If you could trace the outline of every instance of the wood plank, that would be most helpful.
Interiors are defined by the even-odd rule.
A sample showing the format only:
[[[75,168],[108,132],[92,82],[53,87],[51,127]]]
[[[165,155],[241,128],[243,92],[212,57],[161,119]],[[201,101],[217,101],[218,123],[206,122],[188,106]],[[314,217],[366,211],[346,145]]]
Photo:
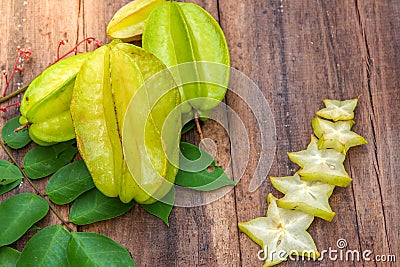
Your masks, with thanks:
[[[400,35],[398,29],[400,25],[400,3],[391,1],[356,1],[356,6],[359,17],[359,23],[365,50],[364,65],[364,76],[365,98],[370,98],[360,125],[368,125],[369,136],[368,157],[362,157],[356,162],[351,163],[355,167],[354,172],[362,173],[362,183],[357,184],[358,188],[356,194],[360,196],[361,207],[358,211],[359,223],[359,230],[363,240],[363,248],[372,250],[377,254],[398,254],[400,243],[399,208],[397,204],[400,200],[400,184],[396,177],[396,172],[400,166],[398,134],[400,130],[400,115],[398,111],[400,107],[400,99],[399,95],[400,79],[398,68],[400,61],[399,51]],[[383,228],[383,232],[378,233],[374,231],[375,227]],[[364,192],[371,192],[379,197],[371,198],[370,193],[366,194]],[[373,181],[365,180],[365,177],[371,177]],[[357,166],[369,166],[368,169]]]
[[[22,74],[17,73],[10,86],[10,91],[14,90],[30,82],[33,78],[39,74],[55,60],[58,42],[62,39],[69,39],[68,46],[74,46],[77,36],[76,31],[78,20],[79,1],[67,1],[60,6],[56,1],[37,1],[34,3],[30,1],[1,1],[0,5],[6,9],[2,12],[0,28],[3,39],[0,50],[2,68],[10,72],[17,56],[16,51],[16,47],[26,48],[30,47],[32,51],[32,55],[30,60],[24,64],[25,70]],[[0,202],[15,194],[22,192],[34,192],[28,183],[24,182],[22,186],[4,195],[0,196]],[[42,227],[53,224],[60,223],[59,219],[51,212],[38,225]],[[1,115],[1,126],[9,119],[19,114],[18,108],[11,108],[5,113]],[[30,147],[17,151],[12,151],[18,162],[22,165],[24,155],[32,145],[28,146]],[[53,205],[55,209],[65,220],[68,216],[68,206],[61,207]],[[19,241],[14,245],[18,249],[22,249],[26,242],[33,233],[33,232],[27,234]],[[39,188],[42,194],[45,194],[45,187],[47,183],[47,178],[39,181],[33,181]],[[0,152],[0,159],[9,159],[2,149]],[[9,104],[20,100],[22,95],[8,101]],[[4,80],[2,80],[4,87]]]
[[[244,3],[238,3],[234,1],[224,1],[220,3],[222,24],[230,44],[234,66],[255,80],[260,86],[271,105],[276,122],[278,143],[275,161],[270,173],[275,176],[292,174],[296,167],[287,159],[286,152],[305,149],[311,133],[310,121],[314,115],[315,111],[322,107],[320,100],[324,98],[345,98],[356,97],[360,94],[369,95],[366,83],[365,59],[366,54],[359,25],[355,6],[347,1],[336,3],[293,1],[272,1],[266,2],[252,1]],[[350,152],[346,165],[355,179],[353,185],[345,189],[336,189],[330,201],[333,209],[337,212],[337,216],[331,224],[317,219],[310,229],[319,249],[336,248],[336,239],[345,238],[349,243],[349,248],[358,250],[375,247],[376,251],[389,253],[380,196],[377,177],[371,176],[375,171],[371,162],[375,162],[370,145],[357,148]],[[247,176],[236,189],[238,218],[241,222],[264,214],[266,206],[264,200],[268,192],[278,193],[266,181],[263,188],[252,194],[245,191],[249,180]],[[357,112],[358,125],[354,128],[369,140],[374,140],[369,123],[366,119],[372,111],[368,109],[369,97],[362,97]],[[243,266],[256,266],[261,265],[256,256],[258,247],[242,234],[240,240]],[[228,105],[238,105],[228,96]],[[241,162],[241,156],[238,152],[235,162]],[[329,265],[342,266],[341,262],[329,263]],[[386,199],[390,203],[393,199],[393,194]],[[375,31],[374,36],[379,39],[379,32]],[[286,263],[297,267],[299,263]],[[370,246],[371,240],[375,242],[375,246]],[[368,160],[364,159],[369,154]]]

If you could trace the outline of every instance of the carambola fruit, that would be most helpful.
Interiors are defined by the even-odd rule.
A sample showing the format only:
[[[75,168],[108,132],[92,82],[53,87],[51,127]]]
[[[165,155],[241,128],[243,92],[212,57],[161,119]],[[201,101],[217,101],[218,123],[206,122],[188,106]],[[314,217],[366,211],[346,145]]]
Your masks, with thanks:
[[[354,110],[357,105],[358,101],[357,97],[356,99],[346,100],[342,101],[338,100],[333,100],[327,99],[323,100],[324,103],[326,107],[316,112],[317,115],[323,118],[335,121],[344,120],[350,120],[354,119]]]
[[[32,81],[25,93],[21,102],[20,110],[21,114],[20,123],[29,125],[29,132],[31,139],[40,145],[50,145],[59,142],[67,141],[73,139],[75,135],[70,113],[70,105],[76,76],[80,68],[84,62],[90,55],[90,53],[84,53],[67,58],[52,65]]]
[[[276,199],[272,194],[268,194],[268,208],[266,217],[259,217],[246,222],[239,222],[238,226],[241,231],[245,233],[255,242],[260,246],[264,253],[266,259],[264,266],[272,266],[286,260],[289,255],[303,255],[316,260],[320,255],[310,234],[306,231],[313,221],[314,217],[306,213],[300,211],[284,209],[277,206]]]
[[[177,167],[170,164],[166,154],[170,154],[177,158],[179,151],[180,112],[173,124],[167,125],[172,129],[176,129],[175,134],[168,139],[163,138],[160,131],[160,126],[180,102],[178,89],[174,87],[163,95],[152,108],[148,106],[151,98],[151,90],[144,85],[152,76],[161,71],[165,70],[165,66],[155,57],[144,50],[131,44],[125,44],[114,41],[110,44],[98,48],[83,65],[77,77],[71,105],[71,112],[75,128],[78,148],[91,174],[96,187],[104,194],[111,197],[119,196],[122,202],[128,202],[133,199],[140,203],[151,203],[168,193],[177,172]],[[125,115],[130,118],[129,123],[134,123],[132,129],[123,130],[131,125],[125,126]],[[132,163],[128,168],[123,150],[127,151]],[[137,99],[129,112],[135,113],[130,115],[126,114],[132,98]],[[129,140],[123,148],[122,141],[125,137]],[[170,148],[174,151],[163,151],[164,147]],[[142,128],[133,128],[138,124]],[[144,109],[149,113],[143,115]],[[122,135],[129,134],[129,138]]]
[[[137,0],[130,2],[119,9],[114,15],[107,27],[107,35],[112,39],[120,39],[125,42],[140,40],[142,35],[146,20],[155,7],[160,4],[165,2],[165,0]]]
[[[346,171],[343,164],[345,157],[343,154],[333,149],[318,149],[318,139],[312,135],[311,137],[311,141],[306,150],[294,152],[289,152],[287,153],[291,161],[302,167],[298,172],[302,179],[308,181],[321,181],[333,185],[344,187],[348,186],[352,180]]]
[[[352,147],[364,144],[367,144],[367,141],[361,136],[351,130],[354,123],[354,120],[349,120],[333,122],[316,117],[312,120],[312,124],[314,131],[315,135],[319,138],[318,145],[318,149],[332,148],[344,154],[346,154],[349,148]]]
[[[274,187],[285,195],[283,198],[277,200],[278,207],[294,210],[299,210],[309,214],[315,216],[331,221],[335,214],[332,210],[328,202],[328,200],[336,186],[318,181],[307,181],[301,180],[299,174],[295,173],[293,176],[279,177],[270,177],[271,182]]]
[[[181,95],[182,103],[182,113],[192,113],[193,109],[201,116],[219,104],[225,95],[229,80],[229,71],[230,59],[229,52],[225,37],[219,25],[211,15],[199,6],[191,3],[168,1],[168,2],[158,5],[150,15],[146,23],[143,35],[143,48],[152,53],[167,65],[171,70],[178,84]]]
[[[365,139],[350,130],[354,123],[354,109],[359,99],[341,101],[324,99],[326,108],[319,110],[316,114],[326,119],[314,118],[312,124],[316,137],[312,134],[311,141],[306,150],[287,153],[290,159],[301,167],[293,176],[277,177],[270,177],[272,185],[279,191],[285,195],[279,199],[275,199],[270,193],[268,197],[269,206],[268,206],[267,217],[261,217],[242,223],[238,224],[240,230],[248,235],[251,239],[262,247],[266,260],[264,266],[270,266],[275,265],[285,260],[291,254],[304,255],[306,251],[311,258],[318,258],[319,254],[312,239],[305,230],[309,227],[315,215],[330,222],[335,215],[330,206],[328,200],[336,186],[348,186],[352,180],[346,171],[343,164],[347,150],[351,147],[367,143]]]

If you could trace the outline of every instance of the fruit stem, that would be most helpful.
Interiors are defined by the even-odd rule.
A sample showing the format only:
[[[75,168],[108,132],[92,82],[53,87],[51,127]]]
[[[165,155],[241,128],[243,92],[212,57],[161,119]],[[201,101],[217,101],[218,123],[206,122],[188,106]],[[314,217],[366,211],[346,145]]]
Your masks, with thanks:
[[[7,71],[3,70],[3,75],[5,78],[6,86],[3,91],[2,96],[5,97],[8,90],[11,82],[16,71],[23,72],[23,67],[19,65],[23,59],[24,59],[28,60],[30,57],[32,53],[29,47],[25,49],[18,46],[17,45],[17,50],[18,54],[17,59],[16,59],[12,70],[11,75],[8,75]]]
[[[200,138],[200,139],[203,143],[204,138],[203,134],[199,120],[198,115],[196,111],[194,111],[194,116],[197,130],[199,134]]]
[[[39,196],[43,197],[48,202],[50,210],[55,214],[58,219],[62,222],[71,233],[73,230],[69,225],[67,221],[65,221],[59,213],[55,210],[50,201],[46,199],[44,195],[40,192],[39,188],[33,183],[31,179],[29,179],[22,167],[19,164],[11,152],[6,146],[3,142],[4,141],[0,140],[0,145],[9,157],[14,164],[18,167],[22,174],[25,179]]]
[[[33,123],[29,122],[28,122],[24,124],[14,130],[15,134],[16,133],[26,128]]]
[[[5,112],[7,112],[8,108],[15,106],[20,106],[21,102],[19,100],[18,102],[12,103],[2,107],[0,107],[0,111]]]
[[[93,37],[89,37],[79,42],[71,49],[66,53],[64,55],[60,56],[60,48],[61,46],[66,44],[68,40],[64,39],[63,39],[59,42],[57,50],[57,58],[55,62],[52,64],[55,64],[56,63],[70,54],[76,52],[79,46],[83,44],[83,43],[87,43],[89,44],[93,42],[95,43],[96,48],[100,47],[103,43],[103,42]]]
[[[6,87],[3,92],[2,97],[0,97],[0,104],[6,101],[23,92],[28,88],[29,84],[24,86],[13,92],[7,95],[6,94],[9,88],[10,83],[13,76],[16,70],[22,72],[24,68],[18,66],[19,61],[20,63],[21,58],[29,59],[31,53],[30,48],[26,49],[22,49],[17,46],[18,56],[14,65],[13,70],[9,78],[7,71],[3,71],[3,74],[6,79]],[[54,64],[67,56],[72,53],[76,51],[79,46],[86,42],[90,44],[90,43],[95,42],[95,46],[100,47],[103,42],[93,37],[88,37],[78,43],[70,50],[64,55],[60,56],[60,47],[68,42],[64,38],[59,42],[57,50],[57,60],[53,64]]]
[[[21,88],[15,91],[14,91],[6,96],[0,98],[0,103],[2,103],[8,100],[21,93],[25,91],[29,85],[26,85]]]
[[[203,147],[207,150],[208,149],[206,144],[204,140],[204,137],[201,127],[198,115],[198,113],[193,109],[194,116],[196,125],[197,131],[198,132],[200,137],[200,142],[205,146]]]

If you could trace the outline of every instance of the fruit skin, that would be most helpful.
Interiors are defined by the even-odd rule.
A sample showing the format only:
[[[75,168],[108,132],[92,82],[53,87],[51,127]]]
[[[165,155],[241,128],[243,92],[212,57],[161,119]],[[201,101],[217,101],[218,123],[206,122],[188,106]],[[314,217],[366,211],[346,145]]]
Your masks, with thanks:
[[[152,11],[160,4],[165,2],[165,0],[137,0],[130,2],[119,9],[114,15],[107,27],[107,35],[112,39],[119,39],[125,42],[140,40],[142,35],[146,20]]]
[[[191,113],[194,108],[200,115],[218,105],[225,95],[229,79],[230,56],[225,37],[222,30],[219,25],[211,15],[199,6],[191,3],[179,2],[167,2],[158,6],[150,15],[146,23],[143,35],[143,48],[155,55],[169,67],[173,73],[178,85],[185,84],[179,88],[180,90],[182,102],[189,101],[183,104],[182,109],[182,113]],[[209,83],[192,83],[195,81],[204,81]],[[189,85],[184,83],[189,81]],[[190,64],[178,65],[184,63]]]
[[[42,145],[50,145],[59,142],[67,141],[73,139],[75,136],[69,109],[76,76],[83,62],[89,57],[90,53],[84,53],[67,58],[56,63],[49,67],[45,71],[32,81],[24,95],[21,104],[20,109],[21,115],[20,122],[24,124],[26,123],[30,124],[29,129],[29,133],[35,143]]]
[[[171,113],[180,103],[180,95],[171,75],[166,69],[165,65],[154,56],[142,49],[132,45],[123,43],[117,43],[112,51],[120,50],[119,55],[128,54],[140,75],[140,86],[149,86],[148,90],[141,88],[135,92],[117,94],[117,89],[114,94],[116,103],[120,103],[134,95],[136,96],[129,105],[116,105],[118,115],[118,106],[124,113],[124,120],[118,119],[123,142],[124,153],[130,172],[139,186],[135,199],[138,203],[150,204],[161,198],[169,192],[173,183],[178,170],[181,115],[179,108],[175,113]],[[115,64],[116,70],[110,73],[115,77],[124,70],[117,69],[125,64]],[[132,84],[132,71],[126,72],[125,83]],[[164,125],[168,117],[173,120],[173,124]],[[133,142],[139,147],[137,151],[131,146]],[[166,133],[162,134],[164,129],[168,129]],[[115,84],[116,78],[112,78]]]
[[[71,113],[75,129],[77,142],[79,151],[87,166],[97,187],[101,191],[107,196],[114,197],[118,195],[116,177],[120,177],[120,173],[114,173],[121,170],[115,167],[122,165],[122,150],[119,144],[119,139],[116,120],[113,109],[112,96],[109,80],[109,47],[103,46],[94,51],[81,68],[76,79],[71,105]]]
[[[32,131],[29,131],[29,135],[33,142],[34,141],[37,145],[44,146],[50,146],[58,143],[56,142],[45,142],[37,138]]]
[[[177,167],[172,167],[163,153],[163,146],[157,123],[164,121],[163,117],[180,103],[178,88],[173,89],[167,97],[161,99],[154,109],[158,114],[150,113],[150,120],[145,116],[140,116],[140,113],[147,109],[148,101],[147,90],[139,90],[146,80],[165,67],[159,60],[142,49],[129,44],[121,44],[119,40],[113,42],[94,51],[92,56],[84,63],[77,77],[71,104],[71,112],[76,133],[78,148],[91,174],[96,187],[107,196],[114,197],[119,196],[122,201],[127,203],[134,199],[139,203],[152,203],[156,201],[152,196],[159,198],[167,194],[171,186],[165,187],[165,181],[173,182],[177,171]],[[140,105],[133,107],[133,117],[134,123],[138,123],[144,127],[132,130],[136,134],[130,134],[133,139],[123,148],[133,154],[134,159],[128,170],[123,152],[121,141],[124,136],[125,117],[131,98],[139,92],[145,92],[145,98],[139,98]],[[180,121],[170,127],[179,129],[173,138],[179,143]],[[145,163],[144,159],[150,157],[151,165]],[[178,156],[179,149],[174,155]]]

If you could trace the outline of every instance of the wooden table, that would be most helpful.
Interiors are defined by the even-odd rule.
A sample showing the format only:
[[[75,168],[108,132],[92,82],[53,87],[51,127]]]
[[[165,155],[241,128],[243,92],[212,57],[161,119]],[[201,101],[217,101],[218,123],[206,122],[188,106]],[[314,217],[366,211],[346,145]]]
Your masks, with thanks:
[[[400,168],[400,93],[400,2],[379,0],[331,1],[314,0],[310,1],[206,0],[194,0],[220,21],[230,48],[232,66],[247,75],[258,85],[269,102],[276,125],[277,139],[275,157],[269,175],[280,176],[292,174],[296,167],[286,156],[286,152],[305,149],[312,131],[310,121],[321,107],[323,98],[346,99],[361,96],[356,112],[354,131],[364,135],[370,144],[351,149],[345,162],[346,168],[354,180],[348,188],[336,188],[329,202],[337,215],[331,223],[316,218],[309,230],[320,250],[336,247],[337,239],[347,239],[349,249],[361,251],[370,250],[376,255],[395,254],[399,259],[400,237],[399,217],[400,183],[397,174]],[[229,92],[225,100],[247,123],[251,147],[251,158],[240,184],[221,199],[205,206],[190,208],[175,208],[170,216],[170,228],[137,206],[122,217],[83,227],[76,227],[76,231],[93,231],[107,235],[128,248],[138,266],[262,266],[257,258],[258,246],[238,230],[237,222],[264,215],[267,207],[265,200],[269,192],[280,196],[267,179],[257,191],[250,194],[247,190],[257,162],[257,155],[260,151],[258,130],[248,106]],[[30,47],[33,53],[22,74],[16,74],[10,90],[16,90],[19,84],[26,84],[53,62],[60,39],[68,39],[68,45],[61,47],[63,51],[85,37],[94,36],[106,42],[105,28],[112,15],[129,0],[110,1],[78,0],[65,1],[57,0],[2,0],[0,7],[0,58],[2,69],[9,70],[16,58],[16,46]],[[218,144],[217,163],[225,167],[232,158],[232,169],[227,169],[228,175],[234,175],[244,156],[232,146],[222,127],[208,120],[203,126],[204,135]],[[389,263],[331,261],[326,259],[321,262],[286,262],[283,266],[389,266]],[[0,126],[19,112],[13,108],[0,115]],[[3,196],[2,200],[21,192],[32,191],[27,182],[21,187]],[[44,226],[60,222],[50,213],[39,225]],[[194,132],[183,138],[192,142],[198,142],[198,134]],[[21,250],[32,232],[13,246]],[[27,149],[12,152],[20,162]],[[67,219],[68,207],[55,207]],[[34,181],[44,193],[46,180]],[[4,152],[0,150],[0,158],[9,159]],[[226,115],[220,114],[224,120],[230,120]],[[22,97],[8,101],[13,103]]]

